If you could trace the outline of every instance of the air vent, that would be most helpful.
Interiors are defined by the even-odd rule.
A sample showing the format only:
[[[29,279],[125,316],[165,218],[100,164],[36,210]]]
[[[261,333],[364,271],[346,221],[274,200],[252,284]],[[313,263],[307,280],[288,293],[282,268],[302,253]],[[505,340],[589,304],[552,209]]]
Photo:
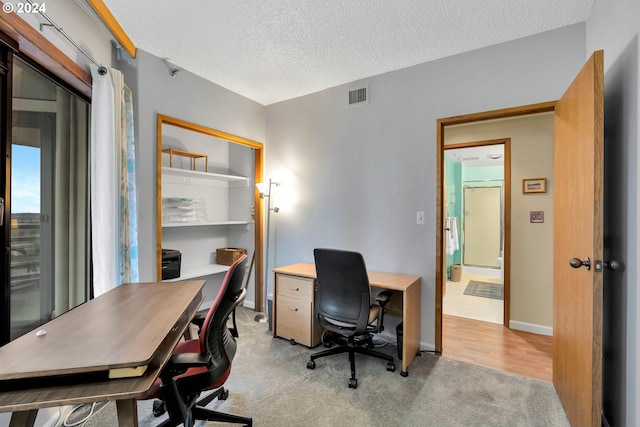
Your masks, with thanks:
[[[368,104],[369,100],[368,93],[368,87],[366,86],[348,91],[348,102],[347,106],[350,107],[364,104]]]
[[[473,156],[475,157],[465,157],[461,160],[466,161],[475,161],[481,159],[477,156]]]

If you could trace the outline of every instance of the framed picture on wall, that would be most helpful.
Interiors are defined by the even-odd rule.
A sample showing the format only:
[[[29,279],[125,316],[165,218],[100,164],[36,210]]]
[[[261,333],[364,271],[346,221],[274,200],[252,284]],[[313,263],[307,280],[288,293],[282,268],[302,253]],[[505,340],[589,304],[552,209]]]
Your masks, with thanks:
[[[546,185],[546,178],[531,178],[527,179],[522,179],[522,190],[523,194],[534,193],[546,193],[547,190]]]

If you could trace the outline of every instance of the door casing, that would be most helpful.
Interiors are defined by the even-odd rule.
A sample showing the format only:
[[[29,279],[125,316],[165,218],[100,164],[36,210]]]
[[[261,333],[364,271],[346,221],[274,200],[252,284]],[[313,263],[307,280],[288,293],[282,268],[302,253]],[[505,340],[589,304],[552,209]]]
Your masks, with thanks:
[[[541,103],[489,111],[438,119],[436,123],[436,140],[437,144],[436,157],[436,171],[437,181],[436,204],[437,208],[436,217],[436,272],[435,349],[436,353],[442,353],[442,335],[443,295],[446,273],[446,269],[444,253],[445,244],[444,221],[445,216],[444,195],[444,173],[445,127],[454,125],[515,117],[554,111],[556,101]],[[508,257],[510,250],[510,244],[506,232],[510,233],[510,213],[505,210],[505,243],[504,250],[505,264],[504,271],[505,281],[504,298],[505,302],[504,323],[507,327],[510,315],[508,301],[510,297],[508,282],[508,278],[510,274]],[[506,186],[511,181],[505,168],[505,195],[510,193]],[[445,147],[449,148],[460,147],[452,144]],[[505,165],[508,160],[505,155]]]

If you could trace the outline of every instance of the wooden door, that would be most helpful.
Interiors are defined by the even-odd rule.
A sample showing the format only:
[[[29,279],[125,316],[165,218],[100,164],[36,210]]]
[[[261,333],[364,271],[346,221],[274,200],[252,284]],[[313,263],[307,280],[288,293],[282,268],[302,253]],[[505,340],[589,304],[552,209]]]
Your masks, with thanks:
[[[604,138],[603,111],[603,51],[594,53],[555,106],[555,158],[554,177],[555,181],[554,246],[554,295],[553,382],[570,421],[573,426],[601,426],[602,322],[602,297],[603,275],[595,266],[597,260],[602,260],[603,248],[603,142]],[[571,267],[569,261],[573,258],[590,261],[590,267],[576,265]]]

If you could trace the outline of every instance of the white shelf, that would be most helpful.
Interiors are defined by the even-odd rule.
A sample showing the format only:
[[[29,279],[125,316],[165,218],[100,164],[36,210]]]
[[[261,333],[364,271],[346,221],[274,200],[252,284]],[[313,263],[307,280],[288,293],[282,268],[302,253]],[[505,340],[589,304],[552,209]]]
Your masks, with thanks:
[[[213,221],[211,222],[185,222],[163,223],[162,226],[163,228],[184,227],[213,226],[241,225],[248,225],[252,222],[248,221]]]
[[[215,264],[210,264],[201,267],[193,268],[186,270],[187,269],[182,269],[180,277],[173,279],[163,280],[166,282],[171,282],[190,279],[200,277],[227,272],[231,266]]]
[[[195,171],[184,169],[168,167],[162,167],[162,172],[163,176],[168,175],[187,178],[200,178],[214,180],[220,180],[232,182],[248,182],[249,178],[241,176],[221,174],[204,172],[200,171]]]

